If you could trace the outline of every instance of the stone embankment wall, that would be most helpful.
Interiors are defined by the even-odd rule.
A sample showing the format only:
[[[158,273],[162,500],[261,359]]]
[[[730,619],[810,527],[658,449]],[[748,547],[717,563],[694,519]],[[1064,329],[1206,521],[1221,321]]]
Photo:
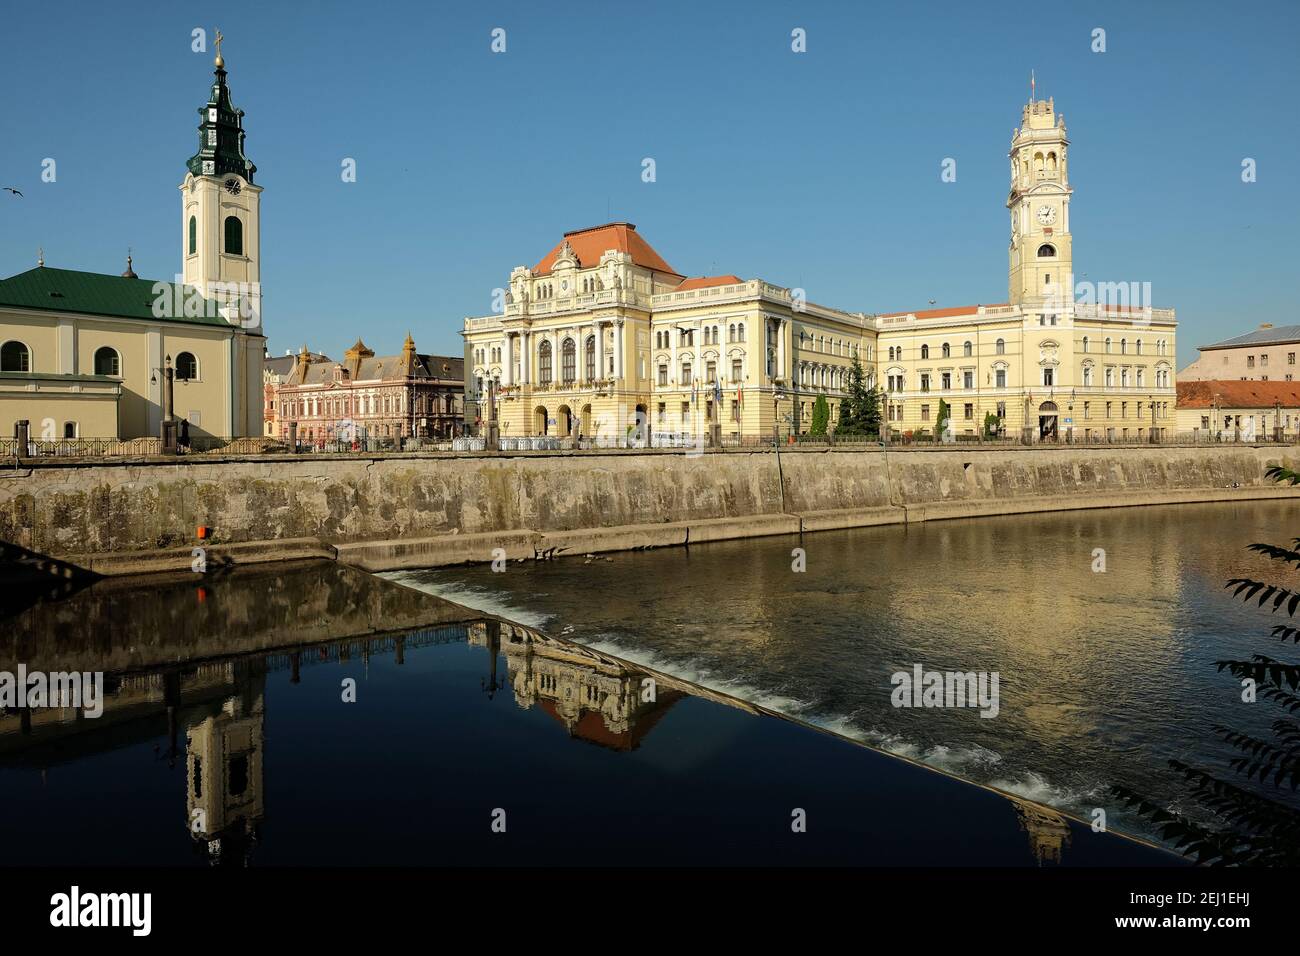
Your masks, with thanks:
[[[250,457],[205,461],[145,460],[113,464],[43,463],[0,471],[0,541],[68,561],[103,574],[189,568],[191,547],[204,545],[210,564],[325,556],[372,569],[490,560],[498,547],[513,559],[552,549],[561,554],[695,543],[709,540],[946,518],[1087,508],[1282,497],[1300,493],[1265,478],[1269,465],[1300,467],[1300,448],[1236,446],[1205,447],[1003,448],[733,451],[691,456],[669,452],[342,457]],[[200,525],[210,530],[205,542],[196,537]]]

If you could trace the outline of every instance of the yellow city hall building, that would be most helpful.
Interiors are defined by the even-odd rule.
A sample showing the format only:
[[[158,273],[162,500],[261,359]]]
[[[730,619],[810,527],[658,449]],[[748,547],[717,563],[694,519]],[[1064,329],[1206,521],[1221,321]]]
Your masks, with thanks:
[[[0,435],[12,435],[15,421],[28,420],[30,439],[128,439],[159,436],[168,400],[166,383],[171,372],[171,418],[188,423],[187,436],[229,438],[262,435],[264,338],[260,322],[259,187],[252,184],[256,167],[243,155],[243,112],[231,105],[223,58],[218,54],[208,102],[200,108],[199,145],[181,185],[181,267],[172,282],[138,278],[129,259],[121,276],[47,267],[42,256],[36,268],[0,280]]]
[[[1174,310],[1152,308],[1135,284],[1076,285],[1073,272],[1067,130],[1052,101],[1031,99],[1011,142],[1009,297],[1005,303],[874,314],[841,310],[805,301],[802,290],[733,275],[686,277],[670,265],[628,222],[616,222],[569,232],[534,266],[513,269],[499,313],[464,320],[469,424],[484,423],[486,384],[498,383],[501,438],[548,436],[604,441],[667,444],[700,441],[716,422],[725,441],[807,432],[818,396],[826,397],[833,428],[855,356],[868,386],[879,390],[882,420],[894,437],[935,431],[941,399],[949,406],[951,434],[975,437],[989,424],[991,432],[1038,441],[1135,440],[1164,435],[1174,425]]]

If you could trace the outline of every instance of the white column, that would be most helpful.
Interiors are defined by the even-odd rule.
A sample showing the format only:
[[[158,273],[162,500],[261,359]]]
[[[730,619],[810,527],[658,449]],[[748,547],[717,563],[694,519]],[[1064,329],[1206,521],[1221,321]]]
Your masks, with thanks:
[[[597,375],[597,379],[605,379],[605,374],[603,324],[598,321],[595,324],[596,345],[595,350],[596,355]]]
[[[620,318],[616,320],[615,329],[615,377],[621,379],[624,377],[624,320]]]
[[[669,331],[671,350],[671,356],[670,383],[679,383],[679,368],[678,343],[680,335],[675,325],[669,325]]]
[[[526,385],[531,383],[531,356],[530,333],[526,331],[521,333],[521,383]]]
[[[505,337],[504,345],[503,349],[505,385],[510,386],[514,385],[513,336],[508,333]]]

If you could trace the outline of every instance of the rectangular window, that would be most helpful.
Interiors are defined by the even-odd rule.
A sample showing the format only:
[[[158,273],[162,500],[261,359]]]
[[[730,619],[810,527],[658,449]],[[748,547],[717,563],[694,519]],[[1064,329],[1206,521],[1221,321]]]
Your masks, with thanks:
[[[657,418],[660,424],[665,423],[666,417],[666,403],[660,402],[657,407]]]
[[[732,367],[731,376],[733,383],[738,383],[741,381],[743,373],[742,364],[742,360],[737,358],[732,360]]]
[[[668,367],[664,364],[658,365],[658,386],[667,386],[668,382]]]
[[[997,409],[996,414],[999,419],[1006,419],[1006,403],[1003,401],[997,403]]]
[[[951,373],[945,372],[941,374],[941,386],[943,390],[949,390],[951,387]]]
[[[921,407],[921,421],[930,421],[930,406],[924,403]]]
[[[1006,370],[1000,369],[995,372],[995,385],[999,388],[1005,388],[1007,383]]]
[[[1268,367],[1268,354],[1264,354],[1260,356],[1260,363],[1261,367]]]
[[[963,389],[970,389],[974,387],[974,373],[972,370],[968,370],[963,373]]]
[[[964,419],[969,421],[974,419],[974,405],[971,403],[964,403]]]
[[[1043,368],[1043,385],[1049,387],[1054,386],[1054,369],[1050,368]]]
[[[686,424],[689,420],[690,410],[690,401],[681,402],[681,421]]]
[[[1247,367],[1252,369],[1255,365],[1255,356],[1247,356]]]
[[[927,392],[930,390],[930,375],[924,372],[921,376],[921,392]]]

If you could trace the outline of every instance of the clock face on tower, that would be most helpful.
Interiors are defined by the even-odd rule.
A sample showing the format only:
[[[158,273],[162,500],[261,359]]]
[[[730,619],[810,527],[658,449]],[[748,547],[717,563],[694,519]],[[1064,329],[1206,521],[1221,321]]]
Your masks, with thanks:
[[[1049,205],[1041,205],[1037,211],[1037,218],[1040,224],[1045,225],[1051,225],[1056,220],[1056,212],[1054,207]]]
[[[224,183],[224,187],[229,194],[233,195],[238,195],[240,192],[242,187],[238,180],[231,178]]]

